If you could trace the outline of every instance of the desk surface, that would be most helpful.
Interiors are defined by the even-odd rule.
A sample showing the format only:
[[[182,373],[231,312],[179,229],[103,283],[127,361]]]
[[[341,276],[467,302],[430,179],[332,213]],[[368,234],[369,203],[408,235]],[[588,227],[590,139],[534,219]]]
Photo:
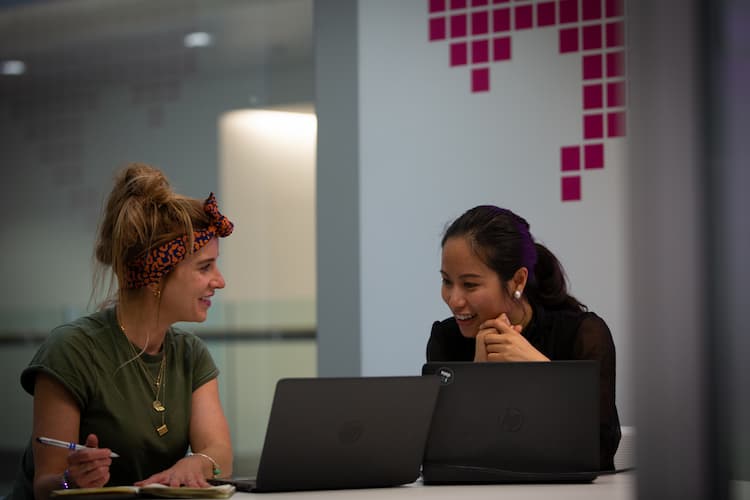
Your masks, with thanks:
[[[599,500],[605,498],[609,500],[632,500],[635,496],[635,472],[625,472],[599,476],[594,482],[586,484],[506,484],[492,485],[426,486],[419,481],[406,486],[389,488],[312,491],[299,492],[261,493],[257,494],[238,492],[231,499],[240,500],[265,496],[270,500],[301,499],[353,499],[357,500],[384,499],[457,499],[480,500],[484,499],[523,500],[547,500],[551,498],[558,500]]]

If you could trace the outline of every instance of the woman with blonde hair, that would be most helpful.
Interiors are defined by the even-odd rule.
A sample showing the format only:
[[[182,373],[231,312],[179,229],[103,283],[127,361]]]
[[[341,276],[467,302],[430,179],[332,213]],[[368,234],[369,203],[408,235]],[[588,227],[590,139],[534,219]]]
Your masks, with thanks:
[[[219,212],[213,193],[204,201],[175,194],[164,174],[157,168],[137,163],[126,166],[117,175],[99,227],[95,249],[98,285],[110,283],[108,297],[97,312],[54,328],[21,376],[22,387],[34,397],[33,434],[10,498],[47,498],[54,489],[159,483],[172,486],[206,487],[210,478],[232,475],[232,451],[228,425],[219,399],[218,370],[202,339],[172,325],[177,322],[204,322],[215,292],[226,285],[218,266],[219,238],[231,235],[233,224]],[[40,436],[85,445],[84,449],[68,450],[39,443]]]

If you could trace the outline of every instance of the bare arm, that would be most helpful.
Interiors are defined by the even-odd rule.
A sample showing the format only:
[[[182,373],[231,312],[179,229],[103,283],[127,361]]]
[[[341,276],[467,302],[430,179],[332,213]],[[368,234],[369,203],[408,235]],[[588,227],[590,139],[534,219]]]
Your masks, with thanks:
[[[93,487],[102,486],[109,481],[109,468],[111,461],[109,449],[84,450],[72,453],[64,449],[43,445],[34,441],[33,448],[35,469],[34,484],[34,495],[37,500],[46,499],[52,490],[62,488],[64,470],[69,470],[70,487]],[[70,392],[59,381],[41,372],[36,378],[34,392],[33,427],[33,437],[45,436],[69,442],[78,442],[80,419],[80,409]],[[97,437],[91,434],[85,443],[89,446],[96,447],[98,443]]]
[[[229,429],[219,398],[218,382],[215,378],[195,390],[192,395],[190,427],[190,442],[191,448],[196,454],[181,459],[175,465],[136,484],[141,485],[157,483],[173,486],[208,487],[206,479],[213,477],[214,465],[210,460],[197,454],[201,453],[211,457],[219,466],[221,477],[229,477],[232,473],[233,457]]]
[[[202,453],[211,457],[218,463],[221,470],[220,477],[231,477],[233,468],[233,454],[229,427],[221,405],[219,395],[218,380],[215,378],[197,389],[193,394],[190,437],[191,447],[195,453]],[[204,470],[208,472],[207,477],[213,477],[213,465],[204,459]]]

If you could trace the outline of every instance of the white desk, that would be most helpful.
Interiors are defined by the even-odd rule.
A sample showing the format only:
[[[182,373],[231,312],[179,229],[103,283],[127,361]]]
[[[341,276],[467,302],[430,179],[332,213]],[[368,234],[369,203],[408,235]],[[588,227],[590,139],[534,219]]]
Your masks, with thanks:
[[[485,499],[520,500],[602,500],[631,500],[635,498],[635,471],[599,476],[594,482],[587,484],[517,484],[450,486],[425,486],[419,481],[406,486],[390,488],[335,490],[273,493],[250,493],[236,492],[232,500],[244,500],[255,499],[265,496],[269,500],[302,499],[350,499],[357,500],[384,499],[393,500],[406,499],[410,500],[419,499],[481,500]]]

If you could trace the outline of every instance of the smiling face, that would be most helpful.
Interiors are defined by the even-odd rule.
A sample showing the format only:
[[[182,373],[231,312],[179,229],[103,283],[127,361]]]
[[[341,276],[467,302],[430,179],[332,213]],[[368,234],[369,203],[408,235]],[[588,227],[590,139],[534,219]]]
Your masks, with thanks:
[[[476,254],[465,237],[460,236],[447,239],[442,250],[441,274],[443,279],[442,284],[442,298],[451,310],[464,337],[475,338],[481,325],[486,320],[495,318],[504,312],[509,312],[512,307],[510,295],[498,274],[487,266]]]
[[[224,288],[225,282],[223,277],[217,266],[217,261],[219,254],[219,243],[217,238],[213,238],[207,244],[197,251],[189,255],[175,267],[166,280],[161,296],[161,315],[168,315],[172,322],[184,321],[189,322],[202,322],[206,320],[208,310],[211,305],[211,299],[216,289]]]

